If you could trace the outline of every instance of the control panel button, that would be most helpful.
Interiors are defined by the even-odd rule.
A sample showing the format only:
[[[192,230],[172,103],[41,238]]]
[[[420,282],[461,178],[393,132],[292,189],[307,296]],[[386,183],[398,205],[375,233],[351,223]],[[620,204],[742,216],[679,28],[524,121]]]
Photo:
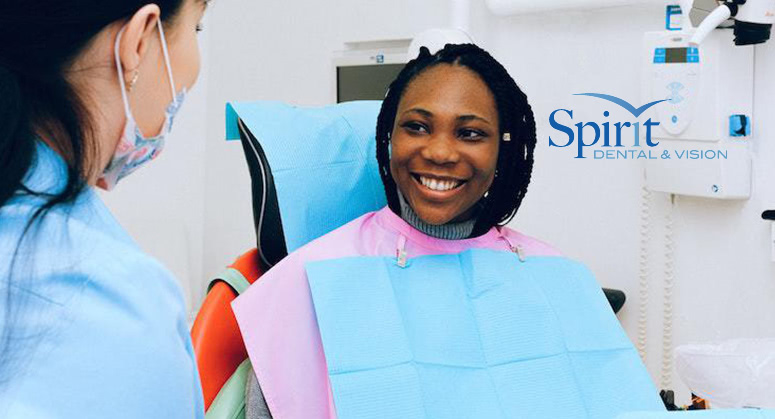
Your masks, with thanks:
[[[751,119],[749,116],[741,114],[736,114],[734,115],[730,115],[729,120],[729,135],[732,137],[746,137],[750,135],[751,129]]]

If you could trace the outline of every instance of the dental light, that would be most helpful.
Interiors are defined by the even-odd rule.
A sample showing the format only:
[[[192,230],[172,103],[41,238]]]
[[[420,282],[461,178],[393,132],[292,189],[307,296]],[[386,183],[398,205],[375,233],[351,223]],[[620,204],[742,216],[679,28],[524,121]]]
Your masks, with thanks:
[[[698,45],[718,26],[731,17],[734,21],[734,45],[749,45],[762,43],[769,40],[772,26],[775,21],[775,0],[733,0],[722,2],[708,15],[697,28],[689,42],[694,45]],[[687,15],[692,6],[692,0],[684,0],[681,4]],[[690,25],[689,19],[685,19],[686,26]]]

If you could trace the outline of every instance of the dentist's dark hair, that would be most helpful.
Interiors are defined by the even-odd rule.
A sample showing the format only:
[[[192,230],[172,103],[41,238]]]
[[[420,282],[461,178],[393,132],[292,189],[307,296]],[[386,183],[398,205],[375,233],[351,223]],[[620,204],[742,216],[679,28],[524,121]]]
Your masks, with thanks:
[[[435,66],[443,64],[466,67],[480,76],[494,96],[499,117],[499,149],[495,177],[486,197],[480,200],[473,236],[481,235],[494,226],[507,224],[516,214],[526,193],[531,179],[536,141],[536,129],[534,115],[525,95],[504,67],[487,52],[474,44],[447,44],[443,49],[432,55],[426,47],[421,48],[418,57],[409,62],[390,85],[379,114],[376,129],[377,157],[389,207],[394,212],[400,215],[400,205],[396,184],[390,172],[390,138],[400,101],[408,85],[421,73]],[[503,141],[503,133],[509,133],[511,141]]]
[[[61,0],[57,1],[23,0],[2,0],[0,4],[0,209],[11,201],[26,195],[42,199],[43,203],[27,221],[13,254],[0,256],[0,272],[8,272],[7,277],[0,274],[0,352],[0,390],[11,377],[20,358],[29,355],[40,331],[26,331],[20,320],[24,315],[25,300],[22,294],[24,275],[14,274],[14,266],[35,267],[25,246],[25,260],[20,260],[20,248],[27,240],[33,246],[32,227],[46,216],[52,208],[71,205],[86,186],[85,179],[99,169],[95,166],[98,154],[97,144],[92,135],[92,118],[95,112],[89,110],[84,100],[68,81],[69,68],[99,32],[110,24],[128,19],[145,4],[154,3],[160,7],[164,23],[168,25],[179,11],[184,0],[127,0],[93,1]],[[62,190],[52,194],[28,189],[23,183],[24,177],[35,163],[36,143],[42,136],[67,162],[67,179]]]

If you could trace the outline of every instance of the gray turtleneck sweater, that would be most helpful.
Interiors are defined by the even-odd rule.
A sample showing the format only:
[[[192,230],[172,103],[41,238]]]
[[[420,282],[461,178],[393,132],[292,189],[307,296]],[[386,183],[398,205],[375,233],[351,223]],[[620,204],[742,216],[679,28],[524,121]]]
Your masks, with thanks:
[[[431,237],[448,240],[457,240],[469,238],[473,231],[476,219],[472,219],[458,223],[449,223],[441,225],[435,225],[427,223],[420,218],[406,201],[400,192],[398,194],[400,202],[401,218],[416,229]]]

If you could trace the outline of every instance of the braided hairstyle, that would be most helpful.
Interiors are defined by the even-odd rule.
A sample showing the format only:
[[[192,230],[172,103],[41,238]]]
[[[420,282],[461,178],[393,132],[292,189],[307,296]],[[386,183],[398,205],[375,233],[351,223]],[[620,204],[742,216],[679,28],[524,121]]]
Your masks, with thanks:
[[[516,214],[526,193],[531,178],[536,140],[536,129],[534,115],[525,95],[504,67],[487,52],[474,44],[447,44],[443,49],[432,55],[426,47],[421,48],[418,57],[409,62],[390,85],[378,116],[376,131],[377,158],[388,204],[393,212],[400,214],[400,205],[396,184],[390,173],[390,139],[398,107],[404,92],[413,79],[424,71],[440,64],[463,66],[478,74],[493,93],[499,117],[499,136],[500,140],[495,177],[489,191],[479,202],[476,222],[472,236],[481,235],[494,226],[507,224]],[[504,133],[509,133],[510,141],[504,139]]]

